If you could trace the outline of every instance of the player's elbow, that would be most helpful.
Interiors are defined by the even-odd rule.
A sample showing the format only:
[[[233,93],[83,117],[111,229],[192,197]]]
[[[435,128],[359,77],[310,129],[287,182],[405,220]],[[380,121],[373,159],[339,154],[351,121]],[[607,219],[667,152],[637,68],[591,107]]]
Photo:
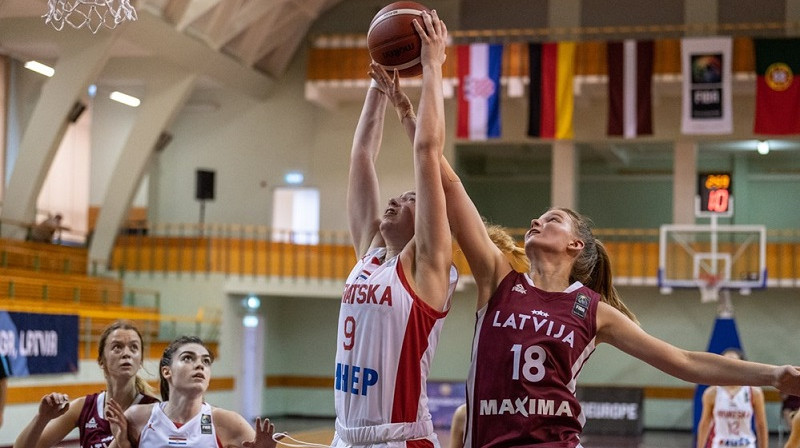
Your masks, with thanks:
[[[414,149],[416,156],[423,157],[434,159],[438,164],[438,158],[442,155],[444,142],[442,138],[431,136],[424,138],[418,138],[415,142]]]

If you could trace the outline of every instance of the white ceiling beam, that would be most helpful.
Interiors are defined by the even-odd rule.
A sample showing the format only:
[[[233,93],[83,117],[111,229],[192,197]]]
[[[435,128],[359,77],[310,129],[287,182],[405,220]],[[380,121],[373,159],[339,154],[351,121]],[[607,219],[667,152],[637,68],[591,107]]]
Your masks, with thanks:
[[[169,24],[147,12],[142,12],[135,26],[124,27],[123,37],[148,50],[155,56],[163,57],[188,71],[209,77],[222,85],[239,91],[249,96],[263,99],[270,93],[274,84],[274,79],[263,73],[243,65],[229,56],[213,50],[203,43],[183,33],[178,32]]]
[[[276,74],[283,73],[291,61],[297,49],[305,38],[307,30],[310,26],[310,23],[305,21],[299,21],[296,23],[286,25],[292,25],[294,32],[290,33],[287,32],[283,40],[280,45],[275,45],[271,42],[267,42],[269,50],[263,51],[260,59],[269,54],[270,56],[266,64],[260,64],[259,67],[269,73]],[[258,63],[256,60],[253,64]]]
[[[234,13],[232,17],[227,21],[227,26],[221,29],[219,34],[213,37],[212,47],[219,49],[223,47],[242,33],[249,28],[271,28],[263,22],[266,17],[270,17],[279,16],[278,12],[278,7],[275,2],[259,1],[249,3]],[[271,12],[276,14],[268,16]],[[257,26],[253,25],[258,22]]]
[[[221,0],[173,0],[167,7],[167,11],[173,7],[172,3],[187,3],[180,16],[175,18],[174,22],[176,27],[180,31],[184,31],[197,20],[213,8],[220,4]],[[177,9],[180,5],[176,4],[174,9]]]
[[[226,30],[230,25],[230,21],[241,7],[243,0],[226,0],[215,7],[211,14],[210,18],[202,27],[202,36],[208,45],[218,51],[221,47],[216,46],[220,36],[224,34]]]

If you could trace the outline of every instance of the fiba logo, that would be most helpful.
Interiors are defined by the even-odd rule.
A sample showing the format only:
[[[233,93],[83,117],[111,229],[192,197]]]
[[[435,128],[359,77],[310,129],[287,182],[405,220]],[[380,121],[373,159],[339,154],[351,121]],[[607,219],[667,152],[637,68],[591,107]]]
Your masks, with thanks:
[[[765,81],[768,87],[775,91],[783,91],[787,89],[791,86],[793,79],[793,74],[791,68],[786,64],[781,62],[770,64],[765,73]]]
[[[484,77],[465,77],[464,95],[468,100],[479,99],[485,99],[493,95],[496,89],[495,84],[490,78]]]

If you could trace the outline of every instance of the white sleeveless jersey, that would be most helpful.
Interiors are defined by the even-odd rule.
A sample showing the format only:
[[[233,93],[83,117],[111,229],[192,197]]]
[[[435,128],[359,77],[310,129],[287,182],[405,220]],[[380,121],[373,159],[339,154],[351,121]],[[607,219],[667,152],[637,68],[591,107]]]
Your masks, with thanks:
[[[717,387],[712,428],[709,438],[711,442],[710,448],[735,447],[756,448],[756,436],[753,430],[752,420],[754,412],[752,401],[752,388],[748,386],[742,386],[733,396],[723,387]]]
[[[153,405],[150,417],[140,436],[139,448],[160,448],[181,447],[204,448],[220,448],[215,431],[212,419],[212,407],[204,402],[202,406],[201,411],[190,420],[178,428],[167,416],[162,409],[167,403],[157,403]]]
[[[349,275],[343,292],[338,325],[335,374],[336,444],[351,445],[392,444],[414,439],[430,439],[429,446],[438,446],[427,404],[426,381],[442,327],[458,277],[456,268],[451,266],[447,305],[444,311],[436,311],[415,295],[406,280],[398,256],[383,262],[386,252],[385,247],[371,250],[358,262]]]

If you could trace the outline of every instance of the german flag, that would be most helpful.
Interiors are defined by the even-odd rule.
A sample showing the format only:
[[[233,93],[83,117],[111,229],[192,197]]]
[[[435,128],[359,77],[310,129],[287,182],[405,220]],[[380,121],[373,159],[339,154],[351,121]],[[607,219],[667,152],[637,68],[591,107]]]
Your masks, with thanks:
[[[534,137],[560,139],[573,139],[573,121],[574,99],[573,85],[576,42],[560,42],[558,43],[529,43],[529,72],[530,76],[529,93],[529,114],[528,135]]]
[[[777,38],[775,39],[755,39],[754,43],[757,80],[756,85],[756,105],[754,129],[754,133],[777,135],[800,134],[800,78],[800,38]]]

